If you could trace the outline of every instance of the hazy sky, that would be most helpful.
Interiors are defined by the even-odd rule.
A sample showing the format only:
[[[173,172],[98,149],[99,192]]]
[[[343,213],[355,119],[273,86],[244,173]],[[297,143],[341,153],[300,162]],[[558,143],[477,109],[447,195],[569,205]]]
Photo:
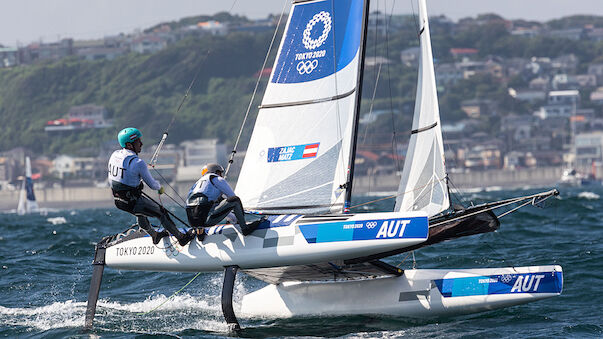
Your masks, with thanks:
[[[0,44],[15,47],[17,43],[26,44],[33,41],[53,42],[66,37],[78,39],[98,38],[122,32],[129,33],[136,29],[144,29],[160,22],[177,20],[183,17],[227,11],[233,6],[231,14],[241,14],[253,18],[264,18],[270,13],[279,14],[285,4],[288,11],[291,0],[0,0]],[[603,15],[603,0],[428,0],[429,15],[438,15],[443,14],[454,20],[483,13],[496,13],[508,19],[526,19],[543,21],[575,14],[588,14]],[[394,3],[394,13],[411,13],[410,0],[371,0],[371,8],[390,9]]]

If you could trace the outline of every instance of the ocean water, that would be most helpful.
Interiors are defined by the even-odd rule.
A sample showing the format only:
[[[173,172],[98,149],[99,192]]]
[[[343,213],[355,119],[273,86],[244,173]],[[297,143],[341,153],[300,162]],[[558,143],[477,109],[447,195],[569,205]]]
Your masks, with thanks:
[[[95,243],[104,236],[122,231],[134,222],[133,217],[114,208],[97,209],[66,209],[42,215],[18,216],[14,214],[0,214],[0,336],[11,338],[74,338],[217,337],[228,336],[220,305],[221,273],[202,274],[178,295],[155,311],[148,313],[187,283],[195,274],[120,271],[105,269],[95,323],[95,330],[87,333],[81,330],[84,320]],[[561,196],[550,203],[546,209],[528,207],[502,218],[500,231],[450,241],[415,251],[417,268],[476,268],[559,264],[564,269],[564,289],[561,296],[523,305],[464,316],[418,320],[389,316],[344,316],[284,319],[254,318],[239,318],[242,328],[241,337],[344,337],[481,338],[588,338],[603,337],[603,255],[603,189],[578,188],[562,190]],[[532,190],[498,191],[466,193],[464,197],[477,203],[536,192]],[[239,272],[235,286],[234,307],[244,294],[261,287],[265,284]],[[406,268],[413,267],[412,259],[403,254],[389,258],[387,262]],[[370,211],[389,210],[393,203],[388,200],[361,209]],[[369,197],[361,197],[356,202],[367,201]]]

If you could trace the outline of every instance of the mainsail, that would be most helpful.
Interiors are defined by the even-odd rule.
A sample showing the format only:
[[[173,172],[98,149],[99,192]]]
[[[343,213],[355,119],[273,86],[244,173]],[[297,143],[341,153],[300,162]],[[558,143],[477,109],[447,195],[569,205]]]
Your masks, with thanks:
[[[30,158],[26,156],[25,167],[25,178],[24,178],[19,196],[19,201],[17,209],[17,213],[21,215],[38,211],[38,207],[33,189],[33,184],[31,167]]]
[[[425,1],[419,1],[420,23],[420,48],[421,54],[418,77],[418,82],[412,130],[396,201],[395,211],[411,211],[418,210],[427,211],[429,216],[435,215],[447,209],[450,205],[447,187],[447,179],[444,161],[443,140],[442,136],[434,69],[428,20]]]
[[[268,85],[258,115],[235,191],[241,198],[246,209],[260,212],[285,214],[289,213],[316,214],[330,212],[341,212],[349,179],[353,145],[361,63],[364,1],[360,0],[347,1],[326,0],[322,1],[299,1],[293,4]]]

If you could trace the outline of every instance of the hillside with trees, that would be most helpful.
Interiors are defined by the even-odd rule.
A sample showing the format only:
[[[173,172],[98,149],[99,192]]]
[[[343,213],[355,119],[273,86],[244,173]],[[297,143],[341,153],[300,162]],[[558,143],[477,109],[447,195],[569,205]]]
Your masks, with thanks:
[[[226,143],[233,143],[240,127],[271,39],[272,33],[232,32],[224,36],[191,37],[180,41],[156,53],[150,55],[130,53],[113,60],[88,61],[72,57],[53,62],[0,69],[0,136],[0,152],[22,146],[37,153],[56,154],[95,155],[99,144],[113,140],[120,127],[136,126],[144,131],[146,144],[156,142],[170,122],[195,74],[199,74],[189,96],[170,130],[170,143],[177,143],[186,139],[217,138]],[[585,69],[592,62],[603,61],[603,42],[577,41],[547,37],[527,37],[511,35],[500,17],[490,14],[466,21],[462,30],[452,28],[454,24],[436,20],[431,24],[435,62],[447,62],[453,60],[449,49],[458,47],[478,49],[480,56],[495,56],[504,58],[555,57],[573,52],[580,61],[579,69]],[[401,133],[408,132],[414,103],[417,70],[400,63],[400,50],[418,45],[414,23],[410,17],[398,16],[393,19],[403,22],[385,36],[375,33],[369,34],[366,56],[385,56],[392,62],[379,67],[367,67],[365,71],[362,110],[367,113],[369,108],[401,112],[397,116],[376,122],[369,133],[383,137],[368,141],[374,143],[387,141],[392,130]],[[460,109],[461,100],[486,98],[499,102],[501,116],[514,112],[529,114],[531,107],[513,101],[507,92],[508,85],[485,74],[460,81],[440,93],[440,105],[444,122],[458,121],[466,116]],[[81,131],[59,138],[53,137],[44,131],[46,121],[63,117],[70,107],[89,103],[105,106],[114,122],[114,128]],[[585,17],[569,17],[551,22],[555,27],[567,27],[584,21]],[[265,77],[249,117],[253,122],[266,82]],[[515,76],[509,83],[526,84],[531,78]],[[195,22],[199,18],[189,18],[169,25],[177,26]],[[483,127],[493,129],[497,122],[484,120]],[[237,22],[247,22],[245,17],[230,18]],[[244,136],[248,136],[252,129],[246,128]],[[596,25],[600,26],[601,18],[597,18]]]

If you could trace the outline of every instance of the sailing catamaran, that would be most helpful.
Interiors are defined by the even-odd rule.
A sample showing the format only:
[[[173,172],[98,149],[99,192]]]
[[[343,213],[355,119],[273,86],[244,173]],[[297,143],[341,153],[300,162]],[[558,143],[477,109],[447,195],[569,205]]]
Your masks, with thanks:
[[[17,208],[17,214],[22,215],[39,212],[39,208],[37,203],[33,189],[33,185],[31,165],[30,158],[26,156],[25,163],[25,175],[21,188],[19,195],[19,200]]]
[[[252,235],[243,237],[237,225],[225,224],[209,228],[207,237],[201,242],[195,240],[182,248],[170,237],[155,247],[145,232],[135,227],[97,243],[86,318],[86,328],[92,327],[104,266],[118,269],[183,272],[225,271],[221,306],[230,329],[239,329],[232,303],[233,284],[238,269],[270,284],[243,297],[240,311],[248,316],[267,315],[281,317],[324,314],[392,314],[421,317],[477,312],[524,303],[561,294],[562,270],[560,266],[543,266],[448,270],[422,269],[402,270],[380,259],[458,237],[494,231],[499,228],[499,221],[493,210],[507,207],[503,215],[529,204],[536,205],[557,194],[557,190],[464,208],[450,209],[450,203],[425,0],[419,0],[421,59],[412,132],[394,212],[348,214],[351,199],[369,0],[294,0],[270,79],[258,115],[235,191],[252,215],[261,215],[266,218]]]

